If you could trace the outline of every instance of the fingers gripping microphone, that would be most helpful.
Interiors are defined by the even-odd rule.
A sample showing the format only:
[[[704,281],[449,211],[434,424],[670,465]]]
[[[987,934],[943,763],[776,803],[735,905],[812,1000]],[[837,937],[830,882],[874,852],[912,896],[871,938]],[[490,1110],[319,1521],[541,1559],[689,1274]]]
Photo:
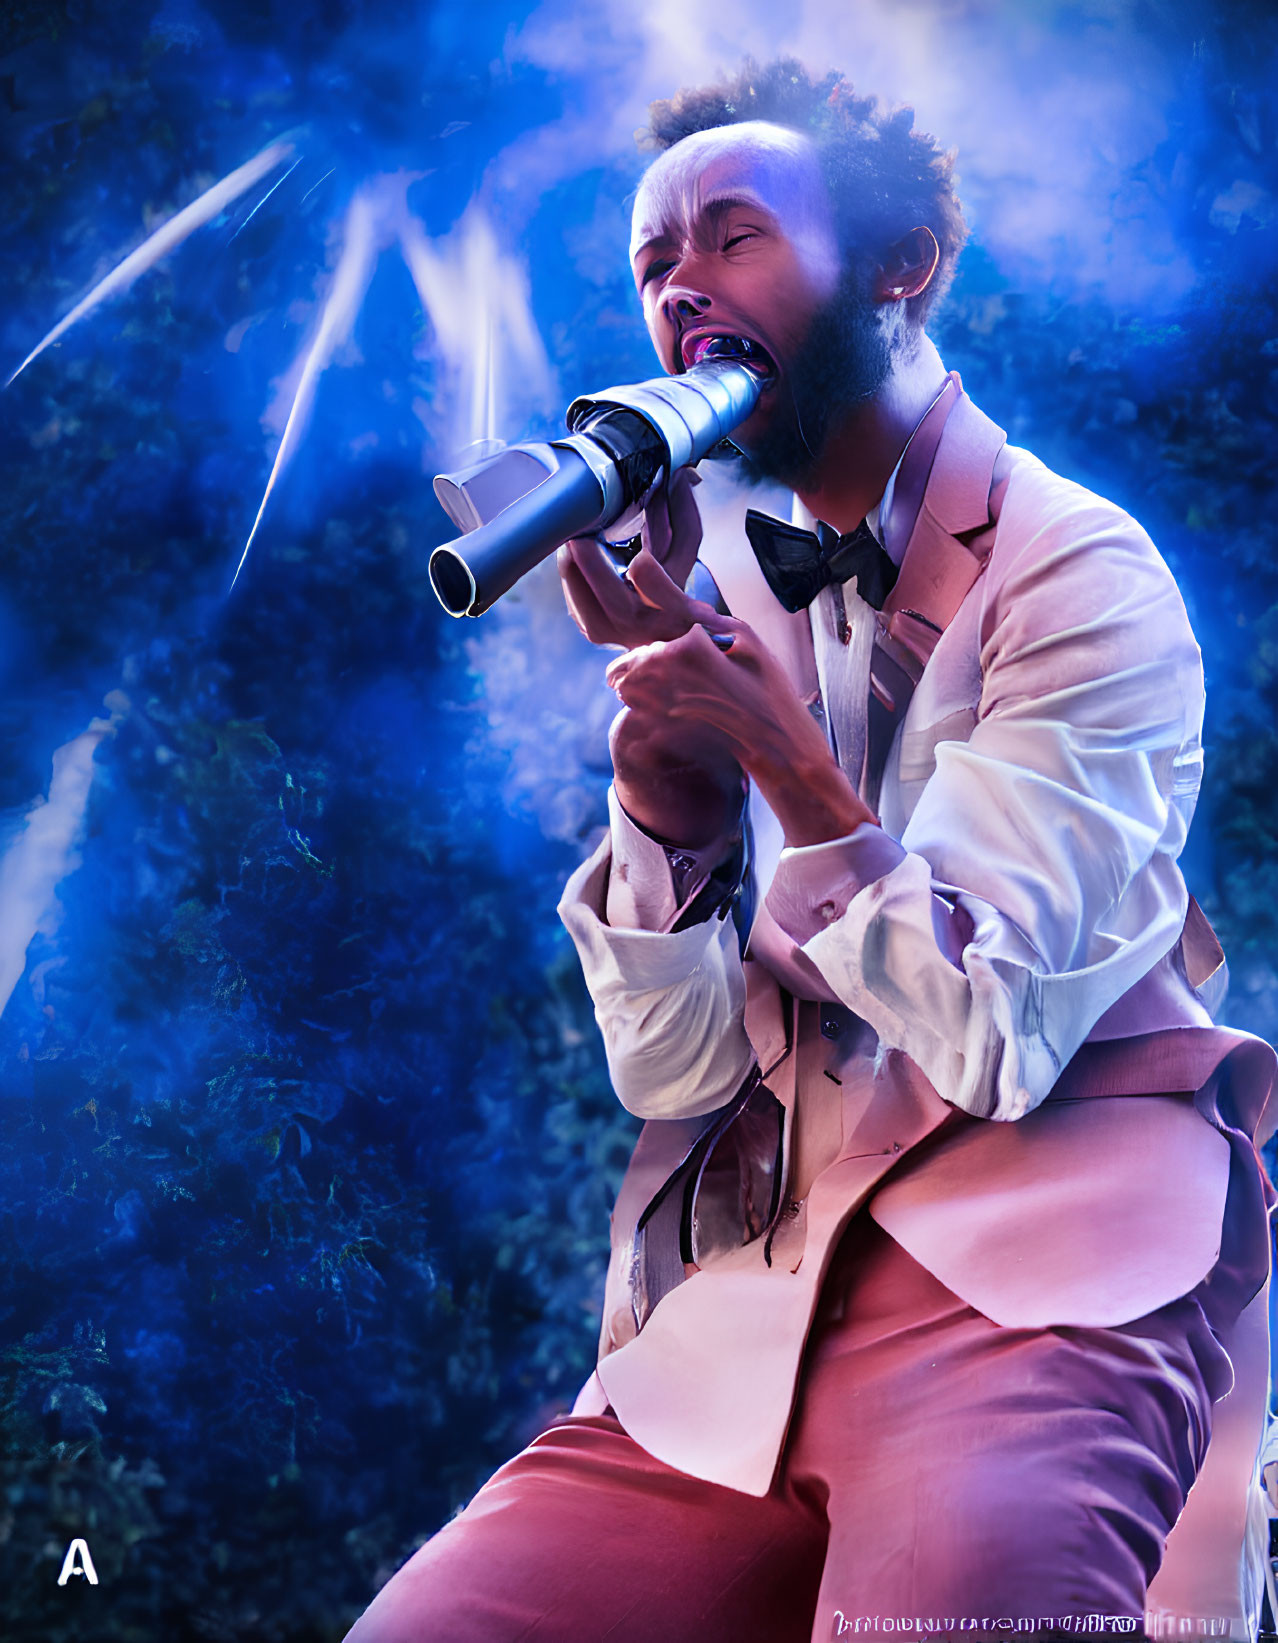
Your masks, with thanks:
[[[751,414],[763,386],[758,371],[731,359],[719,358],[692,365],[687,372],[576,399],[567,410],[568,438],[547,443],[530,442],[512,446],[469,468],[435,477],[434,492],[452,519],[467,534],[434,550],[429,561],[429,579],[442,605],[452,616],[479,616],[535,566],[571,537],[600,533],[643,506],[674,471],[703,459]]]

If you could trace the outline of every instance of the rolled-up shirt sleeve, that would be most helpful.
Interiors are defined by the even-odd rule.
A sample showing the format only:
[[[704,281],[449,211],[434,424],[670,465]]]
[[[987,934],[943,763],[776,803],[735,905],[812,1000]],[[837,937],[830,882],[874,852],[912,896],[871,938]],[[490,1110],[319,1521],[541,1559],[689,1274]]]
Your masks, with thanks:
[[[946,1100],[978,1117],[1015,1120],[1039,1104],[1099,1017],[1174,947],[1189,900],[1176,860],[1185,840],[1201,774],[1202,660],[1174,579],[1144,532],[1126,514],[1037,466],[1030,485],[1009,488],[999,540],[1018,544],[990,561],[980,591],[980,695],[970,740],[938,742],[934,767],[897,842],[871,823],[841,841],[783,852],[766,903],[774,919],[816,966],[833,993],[874,1027],[883,1045],[907,1052]]]
[[[744,1027],[745,985],[735,926],[729,916],[715,916],[673,931],[679,908],[666,849],[635,826],[610,793],[610,831],[592,857],[568,880],[558,912],[578,952],[603,1039],[612,1085],[623,1106],[641,1119],[694,1117],[713,1112],[730,1100],[755,1059]],[[685,897],[698,889],[724,848],[716,843],[689,871]]]
[[[739,886],[744,859],[740,846],[746,792],[743,783],[741,811],[732,824],[708,844],[696,849],[664,844],[642,829],[624,810],[613,786],[608,791],[611,851],[605,914],[608,926],[665,933],[724,909]]]

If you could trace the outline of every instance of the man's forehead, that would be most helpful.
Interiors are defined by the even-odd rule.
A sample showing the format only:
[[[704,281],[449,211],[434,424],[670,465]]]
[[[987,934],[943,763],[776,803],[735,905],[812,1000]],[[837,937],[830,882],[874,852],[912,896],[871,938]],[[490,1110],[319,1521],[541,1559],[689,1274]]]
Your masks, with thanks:
[[[760,205],[778,217],[809,217],[824,197],[816,148],[802,133],[765,122],[744,122],[692,134],[666,150],[645,174],[636,197],[632,222],[631,255],[651,239],[683,232],[708,205],[727,199],[743,199]]]

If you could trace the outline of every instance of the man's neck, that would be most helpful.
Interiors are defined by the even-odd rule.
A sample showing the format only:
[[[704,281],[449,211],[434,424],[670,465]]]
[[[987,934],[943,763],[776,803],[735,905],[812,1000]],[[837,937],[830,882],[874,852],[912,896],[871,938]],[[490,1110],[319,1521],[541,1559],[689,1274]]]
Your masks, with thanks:
[[[945,382],[945,367],[933,342],[924,334],[908,360],[897,356],[882,386],[871,399],[852,409],[830,433],[816,477],[795,491],[800,501],[811,514],[843,533],[853,530],[879,500],[909,438]]]

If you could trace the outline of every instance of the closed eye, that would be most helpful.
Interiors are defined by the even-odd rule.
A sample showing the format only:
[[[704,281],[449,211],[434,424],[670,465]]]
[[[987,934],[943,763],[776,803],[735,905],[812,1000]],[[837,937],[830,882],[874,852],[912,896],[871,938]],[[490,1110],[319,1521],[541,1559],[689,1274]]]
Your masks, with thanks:
[[[668,272],[673,266],[673,261],[669,259],[654,259],[643,271],[640,282],[641,288],[646,286],[654,279]]]
[[[746,231],[733,236],[724,242],[724,249],[729,250],[739,244],[753,238],[758,237],[753,231]]]

